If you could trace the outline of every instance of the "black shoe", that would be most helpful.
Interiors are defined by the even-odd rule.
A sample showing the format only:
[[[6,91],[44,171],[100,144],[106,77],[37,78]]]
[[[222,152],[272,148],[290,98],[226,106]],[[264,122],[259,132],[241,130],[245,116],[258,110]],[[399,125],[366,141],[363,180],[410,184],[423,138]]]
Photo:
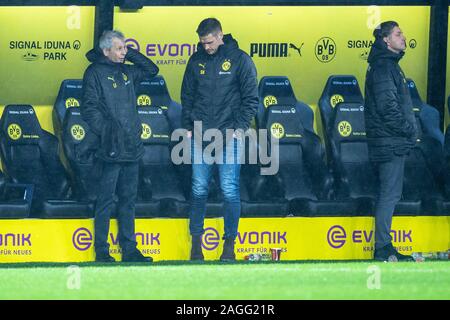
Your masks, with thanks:
[[[117,261],[113,258],[113,257],[108,254],[96,254],[95,262],[109,263],[113,263]]]
[[[142,255],[142,253],[138,250],[136,250],[131,253],[125,254],[122,255],[122,262],[153,262],[153,261],[152,257],[147,257]]]
[[[235,243],[234,239],[225,239],[224,245],[223,246],[223,250],[222,254],[220,258],[221,261],[234,261],[236,260],[235,256],[234,247],[234,243]]]
[[[202,236],[200,235],[193,235],[192,238],[192,242],[191,251],[190,260],[197,261],[202,261],[204,260],[204,256],[202,250],[201,242]]]
[[[381,248],[377,249],[375,249],[374,255],[374,259],[378,261],[395,262],[400,262],[415,261],[413,257],[409,255],[405,255],[398,253],[391,243],[389,243],[389,244]]]

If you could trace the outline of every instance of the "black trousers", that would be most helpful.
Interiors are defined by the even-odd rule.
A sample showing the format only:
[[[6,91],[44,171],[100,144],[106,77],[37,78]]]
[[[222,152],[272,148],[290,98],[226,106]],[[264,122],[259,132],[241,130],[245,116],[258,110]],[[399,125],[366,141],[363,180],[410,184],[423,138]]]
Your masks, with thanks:
[[[94,243],[96,255],[102,255],[109,254],[109,246],[108,242],[110,219],[114,209],[114,196],[116,193],[118,198],[117,211],[119,232],[118,235],[119,244],[122,249],[122,254],[130,253],[136,250],[135,231],[135,203],[137,195],[137,191],[139,167],[138,162],[124,163],[112,163],[102,162],[101,168],[101,173],[98,185],[96,206],[95,207],[95,220],[94,224],[95,232]]]
[[[390,234],[394,210],[402,195],[404,170],[406,156],[399,156],[395,155],[391,161],[381,162],[375,164],[379,185],[378,193],[375,212],[375,248],[378,249],[392,242],[392,238]]]

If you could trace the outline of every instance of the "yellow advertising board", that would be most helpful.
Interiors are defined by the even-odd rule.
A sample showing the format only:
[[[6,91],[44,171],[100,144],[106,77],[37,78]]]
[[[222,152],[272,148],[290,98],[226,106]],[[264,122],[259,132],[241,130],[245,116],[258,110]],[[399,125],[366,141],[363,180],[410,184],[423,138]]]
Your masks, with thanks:
[[[0,85],[0,105],[14,104],[53,105],[55,100],[62,80],[73,78],[82,78],[84,71],[88,65],[88,61],[85,57],[85,53],[93,47],[93,38],[95,7],[74,6],[64,7],[0,7],[0,20],[2,24],[2,31],[0,39],[0,69],[2,73],[2,79]]]
[[[334,74],[352,74],[356,76],[363,91],[367,62],[367,56],[373,40],[372,32],[378,23],[387,20],[397,20],[407,38],[407,49],[401,65],[407,76],[415,80],[422,98],[426,100],[426,93],[430,10],[428,6],[306,6],[296,6],[248,7],[244,6],[202,7],[144,7],[136,12],[123,11],[116,9],[114,18],[115,28],[120,29],[128,39],[127,44],[133,46],[152,59],[159,65],[161,74],[166,78],[172,98],[179,101],[182,78],[188,59],[196,49],[198,38],[195,31],[200,21],[208,17],[216,17],[221,21],[224,33],[231,33],[238,42],[241,49],[251,55],[257,67],[259,77],[272,75],[283,75],[290,79],[297,98],[309,104],[317,104],[328,77]]]
[[[424,6],[259,6],[255,7],[235,6],[190,7],[186,6],[151,6],[134,12],[115,9],[114,23],[116,28],[124,32],[128,39],[127,44],[135,47],[156,62],[167,81],[172,99],[179,101],[182,78],[188,59],[196,49],[198,38],[195,31],[201,19],[213,16],[221,21],[225,33],[231,33],[238,41],[240,48],[251,55],[258,69],[258,77],[269,75],[284,75],[289,77],[297,98],[311,105],[317,117],[319,116],[316,105],[328,77],[333,74],[354,74],[359,81],[362,91],[367,64],[367,55],[373,40],[372,31],[378,22],[391,19],[398,21],[407,38],[408,47],[401,65],[407,76],[415,80],[422,98],[426,100],[426,91],[430,6]],[[0,38],[0,65],[3,75],[0,87],[0,105],[23,103],[52,106],[55,100],[62,79],[81,78],[88,64],[85,54],[93,45],[95,7],[0,7],[0,20],[7,28]],[[39,117],[42,126],[51,127],[51,117]],[[315,129],[320,128],[319,118],[315,118]]]
[[[374,221],[372,217],[289,217],[285,218],[241,218],[235,249],[237,259],[242,260],[251,254],[270,254],[271,249],[280,249],[281,253],[280,260],[330,260],[371,259],[373,255],[374,233]],[[0,263],[25,262],[82,262],[94,260],[94,236],[92,219],[56,220],[28,219],[24,220],[2,220],[0,227]],[[188,260],[190,251],[189,223],[187,219],[136,219],[136,240],[139,248],[143,254],[152,256],[156,261],[171,260]],[[414,252],[438,252],[447,251],[450,247],[450,216],[445,216],[425,217],[394,217],[392,229],[393,244],[401,252],[407,254]],[[202,245],[206,260],[218,260],[222,251],[223,218],[206,219]],[[110,252],[118,261],[121,257],[117,234],[117,221],[112,219],[109,238]]]

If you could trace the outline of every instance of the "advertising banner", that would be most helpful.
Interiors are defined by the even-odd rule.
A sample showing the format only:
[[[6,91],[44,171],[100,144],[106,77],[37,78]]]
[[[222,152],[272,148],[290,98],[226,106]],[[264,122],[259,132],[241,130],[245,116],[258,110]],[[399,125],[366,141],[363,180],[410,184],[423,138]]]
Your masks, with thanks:
[[[419,7],[409,6],[305,6],[253,7],[238,6],[214,7],[146,7],[135,12],[123,11],[117,8],[114,16],[115,28],[120,29],[128,39],[126,43],[138,49],[157,63],[162,74],[166,79],[172,98],[179,101],[182,78],[188,60],[195,50],[198,40],[196,29],[201,20],[208,17],[215,17],[221,21],[224,33],[231,33],[238,42],[240,48],[252,56],[258,71],[258,77],[273,75],[286,76],[290,79],[297,98],[309,104],[317,104],[328,76],[338,74],[351,74],[356,76],[363,91],[368,56],[373,40],[372,32],[381,21],[394,20],[398,22],[407,39],[406,56],[400,61],[405,74],[416,82],[422,98],[426,100],[426,86],[427,74],[430,8],[426,6]]]
[[[270,255],[273,248],[278,250],[281,260],[348,260],[371,259],[373,255],[374,233],[374,221],[372,217],[336,217],[324,218],[289,217],[285,218],[241,218],[235,245],[236,256],[238,260],[248,259],[249,255]],[[0,263],[23,262],[83,262],[95,260],[93,219],[55,220],[25,219],[27,220],[3,220],[0,226]],[[136,219],[136,240],[142,253],[153,257],[155,261],[172,260],[189,260],[191,241],[187,219]],[[391,235],[395,246],[400,253],[408,254],[415,252],[442,252],[450,249],[450,217],[445,216],[437,217],[394,217]],[[223,218],[206,219],[202,244],[205,260],[218,260],[222,252]],[[111,220],[109,240],[111,255],[120,261],[121,253],[117,235],[117,220]]]
[[[372,31],[379,22],[387,20],[397,20],[407,38],[407,49],[401,65],[407,77],[414,79],[422,98],[426,100],[426,93],[430,8],[426,6],[288,6],[256,7],[234,6],[195,7],[183,6],[172,7],[154,6],[135,11],[123,11],[116,7],[114,19],[115,28],[124,32],[127,38],[127,44],[138,49],[157,63],[166,80],[171,97],[179,103],[181,84],[187,61],[197,48],[198,38],[195,31],[200,21],[207,17],[216,17],[222,22],[224,33],[231,33],[237,40],[241,49],[247,52],[255,62],[259,77],[271,75],[281,75],[289,78],[298,99],[310,104],[316,114],[315,129],[321,135],[321,127],[319,114],[316,106],[328,76],[335,74],[355,74],[362,91],[367,67],[367,56],[373,41]],[[0,38],[0,68],[3,73],[0,89],[0,105],[12,104],[53,105],[62,79],[80,79],[89,63],[85,57],[86,52],[92,48],[95,7],[64,7],[0,7],[0,19],[7,28]],[[39,117],[43,126],[50,127],[51,117]]]
[[[0,21],[2,21],[2,31],[0,39],[0,68],[2,75],[0,86],[0,105],[13,104],[52,105],[55,101],[61,81],[65,79],[81,78],[88,64],[85,54],[93,45],[95,7],[74,6],[64,7],[19,7],[0,7]]]

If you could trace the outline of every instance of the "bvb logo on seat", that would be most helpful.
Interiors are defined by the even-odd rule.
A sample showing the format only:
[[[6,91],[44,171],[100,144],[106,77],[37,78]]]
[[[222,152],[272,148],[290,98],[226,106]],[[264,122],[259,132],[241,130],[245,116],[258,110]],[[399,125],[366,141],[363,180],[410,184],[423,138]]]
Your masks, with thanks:
[[[84,128],[80,125],[78,124],[76,124],[72,126],[70,130],[72,136],[75,140],[79,141],[83,140],[85,136],[85,132]]]
[[[347,121],[341,121],[340,123],[339,121],[338,128],[339,134],[344,137],[346,137],[350,136],[351,132],[352,132],[352,128],[351,124]]]
[[[22,131],[20,126],[17,124],[13,123],[9,125],[7,129],[8,135],[12,140],[16,140],[20,139],[22,135]]]
[[[333,108],[339,103],[345,102],[344,101],[344,99],[342,95],[336,94],[334,95],[330,98],[330,103]]]
[[[137,105],[142,106],[147,106],[151,105],[151,99],[148,95],[142,94],[144,95],[140,95],[137,99]]]
[[[80,107],[80,103],[79,102],[76,98],[70,97],[66,99],[65,104],[66,108],[73,107]]]
[[[283,138],[285,134],[284,126],[279,123],[273,123],[271,126],[270,131],[271,129],[271,134],[274,138],[279,139]]]
[[[144,123],[142,123],[142,128],[141,139],[146,140],[150,138],[152,134],[152,132],[151,128],[148,124]]]
[[[264,103],[265,108],[267,108],[272,105],[277,104],[278,102],[276,97],[272,95],[269,95],[265,97],[264,98],[263,105]]]

